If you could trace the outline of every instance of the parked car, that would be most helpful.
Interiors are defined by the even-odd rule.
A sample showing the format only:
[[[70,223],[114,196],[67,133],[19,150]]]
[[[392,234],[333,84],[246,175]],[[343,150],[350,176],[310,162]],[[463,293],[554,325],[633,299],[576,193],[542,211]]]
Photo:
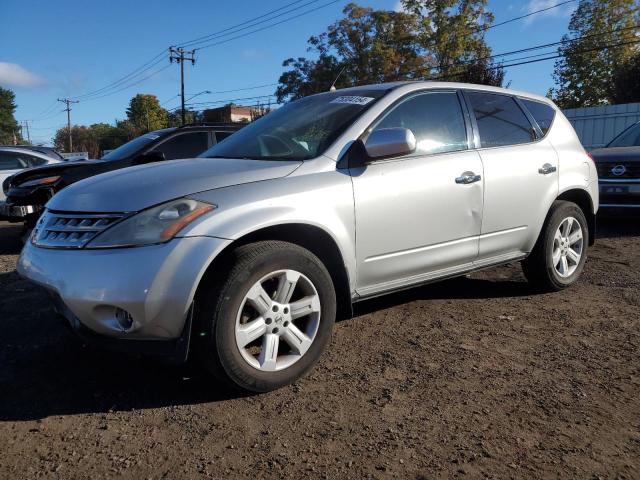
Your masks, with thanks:
[[[624,131],[610,142],[606,147],[592,151],[591,155],[595,162],[598,170],[602,213],[640,212],[640,121]]]
[[[37,145],[0,145],[0,148],[13,148],[20,149],[33,152],[37,152],[57,160],[66,160],[63,155],[58,152],[54,147],[41,146]]]
[[[151,132],[136,138],[103,156],[99,161],[67,161],[61,164],[45,166],[18,173],[4,180],[2,188],[6,197],[6,203],[0,206],[0,217],[12,222],[24,222],[26,233],[32,229],[46,203],[56,192],[82,179],[102,173],[140,164],[173,159],[195,157],[239,129],[243,125],[233,124],[195,124],[177,128],[169,128]]]
[[[436,82],[403,82],[346,89],[309,96],[279,108],[202,154],[200,158],[144,165],[87,179],[68,187],[50,200],[19,260],[18,273],[49,289],[59,311],[83,337],[134,351],[164,354],[183,361],[191,349],[218,378],[250,391],[269,391],[294,381],[311,369],[328,345],[335,318],[349,316],[353,302],[501,264],[521,261],[527,279],[538,288],[557,291],[575,283],[584,268],[588,245],[593,244],[598,198],[596,171],[569,122],[551,101],[542,97],[492,87]]]
[[[28,148],[21,146],[0,146],[0,182],[1,182],[20,171],[34,167],[57,164],[63,161],[62,157],[51,152],[45,152],[32,148]],[[5,200],[5,196],[4,192],[0,191],[0,200]]]

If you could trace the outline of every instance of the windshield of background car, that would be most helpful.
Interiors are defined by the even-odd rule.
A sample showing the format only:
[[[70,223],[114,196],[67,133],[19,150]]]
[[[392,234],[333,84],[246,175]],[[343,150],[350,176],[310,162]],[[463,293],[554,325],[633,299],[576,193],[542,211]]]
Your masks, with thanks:
[[[304,160],[319,156],[359,117],[380,98],[385,95],[386,90],[371,90],[359,89],[346,92],[331,92],[310,96],[284,105],[244,128],[200,155],[200,157],[275,160]]]
[[[625,131],[613,140],[607,147],[623,147],[640,146],[640,123],[639,123]]]
[[[159,134],[148,133],[134,139],[124,144],[101,157],[101,160],[109,161],[125,159],[134,154],[138,151],[158,138],[159,138]]]

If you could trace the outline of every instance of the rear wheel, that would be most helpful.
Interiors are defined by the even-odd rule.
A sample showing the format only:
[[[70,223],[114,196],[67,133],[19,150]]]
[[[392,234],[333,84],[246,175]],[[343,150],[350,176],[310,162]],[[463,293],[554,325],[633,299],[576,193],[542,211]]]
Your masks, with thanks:
[[[285,242],[267,241],[243,246],[234,252],[233,264],[225,280],[217,289],[211,300],[202,302],[199,317],[206,337],[199,347],[200,355],[207,367],[218,377],[231,382],[242,389],[260,392],[272,390],[293,382],[309,371],[317,361],[329,343],[336,310],[336,298],[330,275],[319,259],[306,249]]]
[[[556,291],[566,288],[577,281],[583,269],[586,257],[589,234],[587,221],[581,209],[575,203],[564,201],[555,201],[552,207],[539,238],[531,254],[522,263],[524,275],[530,283],[539,288],[546,290]]]

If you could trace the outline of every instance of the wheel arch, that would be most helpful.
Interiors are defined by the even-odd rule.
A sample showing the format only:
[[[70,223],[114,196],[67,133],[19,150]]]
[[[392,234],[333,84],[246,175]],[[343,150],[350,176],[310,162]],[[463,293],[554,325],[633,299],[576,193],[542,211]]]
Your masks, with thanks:
[[[596,230],[596,217],[594,210],[593,202],[589,193],[585,190],[581,188],[572,188],[561,193],[557,198],[557,200],[562,200],[569,201],[578,205],[583,212],[587,220],[589,232],[589,237],[588,242],[589,246],[593,246],[595,244]]]
[[[336,316],[338,320],[351,318],[353,314],[349,274],[343,256],[337,243],[331,235],[321,228],[313,225],[300,223],[288,223],[269,226],[247,233],[227,245],[212,261],[206,268],[196,290],[196,297],[204,292],[201,286],[215,284],[218,279],[216,273],[220,271],[226,271],[230,265],[233,251],[241,246],[259,241],[270,240],[277,240],[292,243],[309,250],[321,260],[329,272],[335,287],[337,304]]]

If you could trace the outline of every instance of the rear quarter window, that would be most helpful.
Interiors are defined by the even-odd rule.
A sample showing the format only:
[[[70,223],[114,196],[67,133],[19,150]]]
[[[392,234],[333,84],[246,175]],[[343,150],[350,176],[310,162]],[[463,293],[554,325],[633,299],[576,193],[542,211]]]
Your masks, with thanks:
[[[555,109],[548,105],[541,102],[525,99],[521,99],[522,103],[535,119],[542,132],[543,136],[546,136],[552,125],[556,115]]]

